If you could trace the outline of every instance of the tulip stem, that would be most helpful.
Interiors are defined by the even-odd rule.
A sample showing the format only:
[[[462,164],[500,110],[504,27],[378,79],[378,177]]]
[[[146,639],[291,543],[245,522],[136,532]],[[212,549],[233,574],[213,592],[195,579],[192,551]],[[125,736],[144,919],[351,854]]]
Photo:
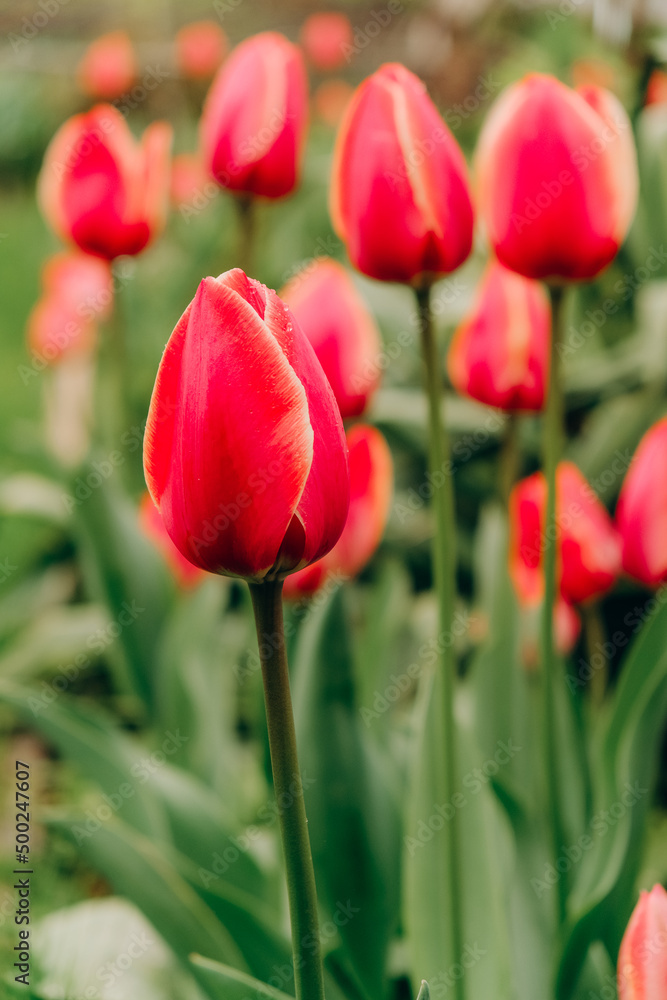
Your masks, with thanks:
[[[291,926],[296,999],[301,1000],[324,1000],[323,970],[321,956],[315,877],[309,840],[302,782],[298,760],[285,641],[282,608],[282,581],[271,581],[259,584],[249,584],[256,624],[264,688],[269,744],[275,794],[279,807],[279,821],[286,872]]]
[[[554,643],[554,612],[557,594],[557,557],[556,472],[562,451],[564,411],[559,368],[559,345],[562,333],[564,310],[564,287],[552,285],[550,289],[552,312],[552,328],[549,384],[543,426],[543,468],[547,489],[547,498],[544,534],[544,596],[541,633],[544,728],[547,797],[553,856],[552,861],[555,867],[564,841],[561,815],[554,691],[557,680],[557,659]],[[566,918],[567,886],[565,876],[561,874],[557,883],[557,927],[562,928]]]
[[[429,462],[435,518],[435,535],[433,553],[433,571],[439,606],[439,632],[441,637],[451,637],[455,610],[456,584],[456,537],[454,495],[450,465],[450,446],[442,409],[443,403],[442,365],[438,353],[430,302],[430,284],[415,289],[419,316],[423,363],[429,416]],[[441,781],[442,801],[451,802],[456,790],[456,743],[454,709],[456,661],[451,641],[443,641],[438,644],[441,649],[440,672],[434,690],[440,699],[443,747]],[[448,907],[449,962],[457,963],[462,953],[462,901],[459,875],[461,868],[459,823],[455,815],[449,825],[449,835],[446,839],[446,870],[449,891],[442,902]],[[455,979],[455,995],[458,1000],[463,1000],[465,992],[463,978]]]
[[[256,211],[255,200],[252,195],[243,194],[235,197],[238,219],[238,229],[239,235],[237,264],[247,275],[252,276],[255,263],[254,259],[256,220]]]

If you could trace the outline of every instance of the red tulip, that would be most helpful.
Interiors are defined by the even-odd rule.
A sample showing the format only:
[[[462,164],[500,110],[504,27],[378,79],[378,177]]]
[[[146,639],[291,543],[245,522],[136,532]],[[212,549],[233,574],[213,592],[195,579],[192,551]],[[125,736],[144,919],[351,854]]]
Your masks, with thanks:
[[[619,101],[609,92],[594,85],[572,90],[549,75],[532,74],[507,89],[495,104],[482,130],[476,159],[479,205],[490,243],[502,264],[530,278],[590,279],[599,273],[615,256],[628,231],[636,207],[638,188],[636,153],[629,120]]]
[[[356,576],[369,561],[378,547],[386,526],[392,493],[393,467],[390,450],[382,434],[374,427],[357,424],[347,433],[347,440],[349,453],[350,505],[344,529],[336,545],[319,561],[287,578],[284,591],[286,596],[296,598],[313,593],[334,576],[338,575],[347,579]]]
[[[180,585],[185,588],[196,585],[204,576],[204,571],[196,566],[179,551],[172,541],[166,530],[159,511],[151,499],[150,494],[146,493],[142,498],[139,509],[139,523],[144,532],[160,552],[175,576]]]
[[[220,185],[235,191],[275,198],[289,194],[298,182],[307,118],[307,80],[302,54],[298,48],[277,32],[266,32],[247,39],[235,49],[214,80],[205,103],[201,124],[201,141],[206,166]]]
[[[618,990],[619,1000],[662,1000],[667,994],[667,891],[657,883],[650,893],[642,892],[638,903],[630,919],[621,944],[618,960]]]
[[[337,69],[346,62],[346,53],[351,48],[353,41],[353,33],[349,18],[343,12],[317,12],[309,16],[303,24],[300,35],[300,41],[309,62],[317,69],[325,72]]]
[[[185,25],[176,34],[176,50],[177,62],[182,76],[192,79],[207,79],[214,75],[223,61],[228,49],[227,37],[221,26],[214,21],[205,19]]]
[[[113,282],[111,270],[107,262],[98,258],[76,251],[63,251],[51,257],[45,264],[42,270],[42,285],[46,296],[60,298],[73,311],[84,317],[99,321],[107,319],[111,312],[113,300]]]
[[[621,567],[621,548],[620,539],[607,512],[576,466],[570,462],[560,462],[557,473],[556,520],[558,539],[557,561],[561,596],[568,603],[578,603],[601,595],[613,585]],[[544,538],[546,506],[546,483],[542,473],[538,472],[516,484],[510,498],[510,574],[520,602],[525,605],[534,605],[542,600],[544,592],[543,555],[545,545],[553,543]]]
[[[451,382],[458,391],[486,404],[508,410],[542,410],[548,379],[551,329],[551,313],[549,300],[543,285],[510,271],[494,260],[488,267],[480,285],[472,308],[455,333],[449,349],[447,367]]]
[[[354,93],[354,89],[347,81],[340,79],[329,79],[322,82],[317,88],[313,96],[313,106],[316,117],[329,127],[336,128],[342,119]]]
[[[360,85],[349,105],[340,128],[335,151],[331,193],[331,214],[335,231],[346,244],[352,263],[361,271],[377,279],[410,283],[425,274],[450,273],[466,259],[472,247],[473,212],[468,188],[467,171],[461,151],[418,78],[400,64],[386,64]]]
[[[138,67],[135,52],[129,35],[124,31],[115,31],[99,37],[89,45],[78,67],[77,74],[78,83],[84,93],[96,100],[112,100],[121,96],[132,87],[138,77]]]
[[[663,417],[643,437],[624,481],[618,501],[616,517],[623,544],[623,567],[626,572],[650,587],[657,586],[667,580],[667,417]]]
[[[335,544],[344,526],[349,500],[347,461],[342,423],[335,399],[313,350],[289,310],[274,293],[236,268],[216,278],[205,278],[169,340],[159,368],[148,417],[144,448],[145,479],[168,533],[182,554],[202,570],[259,580],[283,576],[320,558]]]
[[[125,254],[135,254],[143,250],[164,225],[168,198],[171,128],[166,122],[155,122],[147,128],[139,146],[134,140],[122,115],[111,105],[98,105],[89,112],[72,117],[59,129],[48,147],[39,181],[39,199],[43,213],[58,235],[74,243],[87,253],[109,259]]]
[[[96,323],[109,317],[113,299],[113,287],[111,271],[107,262],[76,251],[58,253],[48,260],[42,271],[43,295],[30,313],[27,326],[28,343],[32,353],[52,363],[58,361],[66,353],[91,351],[96,341]]]
[[[183,153],[174,157],[172,163],[170,190],[170,198],[173,205],[177,208],[190,207],[194,213],[197,197],[201,198],[207,185],[213,185],[209,178],[199,154]]]
[[[655,104],[667,104],[667,74],[662,70],[655,69],[652,73],[647,86],[645,105],[647,106]]]
[[[381,348],[380,336],[374,320],[354,286],[346,270],[338,263],[329,259],[320,259],[305,274],[296,276],[282,291],[281,295],[310,341],[331,385],[343,418],[357,416],[363,412],[379,381],[379,369],[377,361]]]

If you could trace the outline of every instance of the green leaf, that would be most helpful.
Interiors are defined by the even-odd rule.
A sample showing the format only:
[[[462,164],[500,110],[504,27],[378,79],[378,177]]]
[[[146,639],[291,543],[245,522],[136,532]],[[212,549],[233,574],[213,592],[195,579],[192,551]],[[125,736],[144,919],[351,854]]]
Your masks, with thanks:
[[[61,695],[45,708],[30,689],[20,688],[2,680],[0,684],[0,699],[16,709],[51,743],[89,779],[99,785],[103,793],[119,806],[126,821],[148,836],[166,838],[168,834],[167,820],[163,809],[138,769],[142,756],[141,748],[113,727],[108,718],[92,705],[87,705],[85,709]]]
[[[372,996],[380,995],[384,984],[387,947],[399,920],[400,821],[390,757],[379,752],[362,723],[356,703],[349,627],[344,609],[344,591],[340,589],[313,611],[301,630],[294,663],[294,697],[298,745],[305,786],[304,794],[319,893],[328,918],[336,925],[360,982]]]
[[[156,844],[117,818],[103,825],[93,834],[82,839],[72,832],[77,823],[76,815],[64,819],[47,818],[49,825],[71,840],[78,839],[81,853],[114,887],[116,891],[134,903],[145,915],[182,961],[187,963],[189,954],[196,951],[222,962],[244,968],[245,962],[229,931],[225,928],[192,888],[180,875],[165,846]]]
[[[514,999],[507,918],[508,894],[503,875],[512,865],[511,842],[503,815],[490,789],[484,766],[487,762],[472,739],[472,713],[468,691],[460,689],[457,701],[457,785],[451,801],[446,801],[441,786],[441,762],[445,755],[441,714],[440,671],[430,668],[424,671],[416,719],[415,756],[406,822],[404,866],[404,914],[412,968],[420,971],[433,990],[452,987],[454,966],[464,964],[467,996],[492,996],[498,1000]],[[447,907],[442,904],[451,890],[445,864],[445,842],[451,834],[454,816],[459,827],[463,912],[462,955],[449,955],[447,945],[449,937]]]
[[[104,649],[116,671],[117,682],[123,691],[135,694],[148,709],[153,701],[155,652],[173,598],[174,586],[169,572],[155,548],[139,528],[137,511],[110,477],[94,489],[86,484],[101,479],[93,465],[81,468],[71,490],[74,521],[87,587],[91,596],[107,607],[112,624],[102,641]],[[81,481],[86,489],[77,491]]]
[[[206,985],[208,994],[213,1000],[262,1000],[293,1000],[290,996],[260,981],[237,970],[205,958],[197,954],[193,954],[190,958],[192,964],[198,972],[198,978],[201,983]]]
[[[634,901],[633,890],[641,859],[642,837],[656,775],[657,759],[667,716],[667,606],[656,599],[656,608],[636,639],[626,661],[607,716],[595,742],[594,753],[594,773],[597,777],[594,793],[593,817],[588,833],[592,843],[580,862],[570,902],[570,916],[559,970],[558,997],[564,999],[570,996],[584,963],[591,942],[601,939],[614,959]]]

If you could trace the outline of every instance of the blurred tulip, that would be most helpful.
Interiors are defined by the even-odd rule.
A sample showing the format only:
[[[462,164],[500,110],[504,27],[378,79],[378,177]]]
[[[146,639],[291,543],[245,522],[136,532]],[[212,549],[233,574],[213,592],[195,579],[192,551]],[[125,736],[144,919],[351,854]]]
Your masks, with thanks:
[[[570,462],[560,462],[557,472],[556,521],[558,533],[557,563],[560,595],[569,604],[579,603],[601,595],[611,588],[621,568],[621,542],[609,515],[576,466]],[[510,575],[520,602],[528,606],[538,604],[544,597],[543,557],[545,546],[554,543],[544,539],[544,529],[546,510],[546,483],[542,473],[538,472],[518,483],[512,491],[510,498],[510,544],[509,549]]]
[[[281,297],[287,304],[312,345],[333,390],[343,418],[358,416],[363,412],[378,384],[380,372],[377,362],[381,349],[380,335],[374,320],[345,269],[333,259],[319,259],[305,274],[296,276],[281,292]]]
[[[214,75],[225,58],[228,48],[228,42],[226,34],[217,22],[206,19],[186,24],[176,33],[176,49],[177,63],[182,76],[191,79],[208,79]]]
[[[645,105],[667,104],[667,73],[661,70],[655,69],[651,75],[647,87]]]
[[[113,301],[113,279],[109,264],[104,260],[76,251],[63,251],[51,257],[45,264],[42,270],[42,285],[46,296],[58,298],[83,317],[99,321],[107,319],[111,313]]]
[[[591,86],[574,91],[549,75],[532,74],[507,89],[492,108],[480,135],[476,161],[477,187],[480,211],[490,243],[502,264],[530,278],[581,280],[595,277],[613,259],[626,235],[635,212],[638,190],[637,160],[630,122],[618,99],[606,90]]]
[[[447,367],[450,379],[457,391],[489,405],[508,410],[541,410],[544,404],[548,378],[551,329],[551,310],[547,293],[541,284],[510,271],[494,260],[489,264],[480,284],[472,309],[455,332],[448,352]]]
[[[301,51],[278,32],[265,32],[249,38],[236,47],[214,80],[204,106],[200,132],[205,165],[220,185],[234,191],[274,198],[289,194],[298,183],[306,126],[308,97],[306,74]]]
[[[353,265],[364,273],[379,280],[412,282],[424,275],[452,272],[468,257],[472,244],[473,212],[468,188],[467,171],[461,151],[418,78],[400,64],[386,64],[359,86],[343,118],[335,149],[331,193],[331,214],[335,231],[346,244]]]
[[[326,72],[337,69],[347,62],[346,53],[351,49],[353,42],[353,32],[349,18],[343,12],[317,12],[306,18],[300,33],[300,42],[308,60],[316,69]]]
[[[34,356],[51,364],[56,363],[67,354],[80,352],[87,353],[95,347],[97,328],[92,319],[83,317],[80,313],[72,309],[69,303],[55,295],[47,295],[38,300],[29,315],[27,323],[27,339],[29,349]]]
[[[80,88],[87,95],[96,100],[112,100],[118,98],[132,87],[138,76],[138,65],[134,49],[129,35],[124,31],[115,31],[99,37],[89,45],[77,69],[77,77]]]
[[[625,931],[618,956],[618,1000],[662,1000],[667,994],[667,892],[659,883],[649,892],[642,892]]]
[[[172,161],[170,193],[171,203],[178,209],[188,206],[194,208],[197,197],[201,197],[207,184],[213,186],[205,169],[200,155],[196,153],[183,153],[174,157]]]
[[[46,362],[55,363],[68,353],[89,352],[95,346],[97,323],[109,317],[113,300],[113,285],[110,267],[106,262],[77,251],[65,251],[52,256],[42,268],[43,294],[30,313],[27,326],[28,345],[33,354]]]
[[[169,534],[182,554],[201,569],[257,581],[283,576],[322,557],[336,542],[345,524],[349,498],[347,459],[342,423],[335,399],[313,350],[289,310],[274,293],[236,268],[216,278],[205,278],[173,332],[162,357],[149,410],[144,445],[144,465],[147,484]]]
[[[650,587],[655,587],[667,580],[667,417],[663,417],[642,438],[621,489],[617,506],[616,518],[623,544],[623,570]]]
[[[358,423],[347,434],[350,483],[350,505],[344,529],[337,543],[324,558],[288,577],[285,582],[285,597],[299,598],[313,593],[333,577],[348,579],[357,575],[371,559],[380,542],[386,526],[392,494],[393,466],[390,450],[382,434],[375,428]]]
[[[608,63],[599,59],[590,58],[575,61],[572,67],[572,78],[575,90],[590,86],[601,87],[613,91],[617,84],[617,71]]]
[[[172,130],[166,122],[155,122],[145,130],[140,146],[135,142],[122,115],[111,105],[98,105],[87,113],[74,116],[62,125],[48,146],[38,185],[39,201],[45,217],[59,236],[78,245],[85,252],[108,259],[141,252],[163,227],[166,215],[169,184],[169,158]]]
[[[570,653],[575,646],[581,632],[581,618],[572,605],[566,600],[559,596],[556,601],[554,608],[554,636],[556,648],[559,654],[564,656]]]
[[[162,518],[149,493],[145,493],[141,500],[139,508],[139,522],[143,531],[161,553],[180,585],[185,588],[196,585],[205,575],[203,570],[196,566],[179,551],[172,541],[164,525]]]
[[[338,126],[349,104],[354,92],[352,86],[344,80],[338,79],[331,79],[323,82],[318,86],[313,96],[313,105],[316,116],[329,127],[334,128]]]

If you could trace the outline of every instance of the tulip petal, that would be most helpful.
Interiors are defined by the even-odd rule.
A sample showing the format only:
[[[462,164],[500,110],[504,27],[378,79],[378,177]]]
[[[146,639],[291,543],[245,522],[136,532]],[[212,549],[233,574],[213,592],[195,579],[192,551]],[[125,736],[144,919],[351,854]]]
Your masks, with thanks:
[[[262,296],[240,271],[203,280],[191,308],[184,314],[167,346],[152,398],[146,432],[145,453],[146,479],[172,538],[186,557],[207,570],[261,578],[273,567],[304,491],[317,448],[309,415],[307,392],[292,368],[281,345],[251,303]],[[195,537],[191,525],[201,526],[201,533]],[[158,421],[161,414],[167,414],[161,426]]]

